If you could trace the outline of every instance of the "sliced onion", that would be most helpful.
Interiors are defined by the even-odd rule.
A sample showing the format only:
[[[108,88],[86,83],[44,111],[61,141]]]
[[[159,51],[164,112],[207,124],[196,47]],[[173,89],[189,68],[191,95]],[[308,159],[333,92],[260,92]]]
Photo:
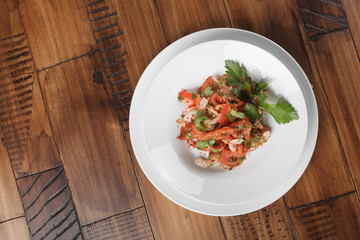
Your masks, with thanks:
[[[244,140],[242,139],[233,139],[233,140],[229,142],[229,149],[233,152],[237,151],[236,150],[236,146],[241,144]]]
[[[264,140],[268,140],[270,136],[270,131],[265,131],[263,134],[263,138]]]
[[[204,97],[202,97],[199,105],[199,109],[201,110],[205,110],[208,103],[209,102],[208,99],[207,99]]]
[[[185,122],[191,122],[192,117],[196,114],[196,109],[193,107],[189,108],[185,111],[185,114],[183,118]]]

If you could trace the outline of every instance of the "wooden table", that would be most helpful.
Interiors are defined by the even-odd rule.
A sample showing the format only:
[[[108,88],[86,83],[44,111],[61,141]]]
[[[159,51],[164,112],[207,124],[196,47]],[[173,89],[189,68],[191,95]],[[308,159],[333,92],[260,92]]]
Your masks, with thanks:
[[[360,208],[359,201],[360,175],[360,62],[360,0],[129,0],[2,0],[0,8],[0,119],[1,130],[0,159],[0,239],[226,239],[360,239]],[[317,100],[319,115],[319,133],[315,151],[307,170],[298,182],[286,195],[267,207],[249,214],[232,217],[212,217],[199,214],[181,208],[159,193],[146,178],[139,166],[133,153],[129,136],[129,108],[133,91],[143,71],[151,60],[168,45],[183,36],[198,30],[217,27],[231,27],[253,31],[269,38],[284,48],[297,60],[308,76]]]

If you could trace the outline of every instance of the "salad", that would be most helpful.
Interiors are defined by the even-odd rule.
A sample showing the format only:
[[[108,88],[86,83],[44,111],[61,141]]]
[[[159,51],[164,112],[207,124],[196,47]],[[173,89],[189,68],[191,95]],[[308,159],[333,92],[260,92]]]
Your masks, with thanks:
[[[208,152],[208,158],[199,158],[195,160],[196,165],[207,168],[212,166],[216,163],[222,168],[230,170],[234,167],[240,165],[244,160],[247,152],[264,144],[270,138],[270,130],[263,120],[264,113],[266,112],[272,115],[278,124],[284,124],[299,118],[294,108],[287,102],[283,100],[279,100],[276,104],[271,104],[266,101],[268,94],[266,90],[267,85],[264,81],[254,82],[247,76],[245,67],[234,61],[226,60],[225,63],[226,72],[219,79],[210,75],[196,92],[190,92],[186,90],[182,90],[178,95],[178,100],[187,107],[184,112],[177,121],[180,131],[179,139],[186,142],[188,146],[199,150]]]

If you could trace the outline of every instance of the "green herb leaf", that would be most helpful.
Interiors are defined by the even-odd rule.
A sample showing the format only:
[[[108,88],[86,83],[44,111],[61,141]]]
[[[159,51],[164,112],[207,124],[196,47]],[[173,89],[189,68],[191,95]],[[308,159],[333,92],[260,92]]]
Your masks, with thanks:
[[[208,119],[206,116],[203,116],[196,118],[194,122],[195,126],[199,129],[197,130],[204,131],[205,131],[205,128],[201,122],[205,120],[209,120]]]
[[[203,92],[201,94],[202,98],[203,96],[210,97],[213,93],[214,92],[210,86],[207,86]]]
[[[237,88],[233,88],[231,91],[231,93],[232,93],[238,97],[239,97],[239,94],[241,89],[236,87]]]
[[[229,75],[226,79],[226,83],[230,86],[241,86],[243,85],[239,82],[238,78],[230,76]]]
[[[195,100],[197,96],[196,93],[192,93],[192,99]]]
[[[262,81],[259,81],[261,82],[257,83],[255,87],[253,92],[253,96],[254,96],[258,95],[261,91],[267,87],[267,83],[266,83]]]
[[[266,93],[261,93],[257,96],[258,98],[258,105],[261,106],[262,106],[263,103],[265,103],[266,95]]]
[[[268,103],[267,101],[266,103],[266,93],[261,93],[257,96],[258,98],[258,106],[263,107],[261,108],[265,111],[269,110],[273,108],[273,105]]]
[[[237,62],[230,60],[225,60],[225,68],[227,69],[226,73],[228,74],[226,75],[232,76],[236,78],[240,77],[241,75],[239,65]]]
[[[257,108],[254,104],[248,103],[246,104],[245,104],[244,108],[246,112],[245,113],[246,117],[252,122],[253,122],[257,119],[259,118],[259,112]]]
[[[275,106],[271,105],[264,101],[263,105],[262,106],[266,112],[270,113],[278,124],[282,124],[289,123],[290,121],[299,119],[299,118],[295,110],[290,103],[287,102],[283,100],[279,100]]]
[[[246,101],[250,100],[250,97],[246,90],[242,89],[239,91],[239,96],[237,96],[241,99],[239,100]]]
[[[251,86],[249,82],[245,82],[244,87],[247,91],[248,95],[250,95],[251,91]]]
[[[204,140],[206,141],[202,141],[196,142],[196,144],[198,149],[201,150],[208,147],[213,145],[215,142],[215,140]]]
[[[198,110],[195,114],[194,116],[195,118],[196,119],[204,115],[204,111],[202,111]]]
[[[233,86],[241,86],[243,85],[241,81],[240,81],[242,72],[241,74],[242,69],[240,69],[240,67],[238,63],[230,60],[225,60],[225,67],[227,70],[225,71],[228,76],[227,75],[226,81],[228,85]]]
[[[235,119],[233,118],[238,118],[243,119],[245,116],[245,114],[241,112],[238,112],[233,109],[231,109],[230,113],[228,115],[230,121],[232,121]]]
[[[243,80],[247,79],[246,78],[246,70],[243,64],[241,66],[240,75]]]
[[[179,94],[177,99],[178,99],[179,102],[181,102],[185,99],[184,98],[181,94]]]

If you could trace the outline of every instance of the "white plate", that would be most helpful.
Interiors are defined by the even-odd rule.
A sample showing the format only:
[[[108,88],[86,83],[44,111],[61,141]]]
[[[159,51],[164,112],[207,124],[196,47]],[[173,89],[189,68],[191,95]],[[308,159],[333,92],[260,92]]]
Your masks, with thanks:
[[[275,201],[287,192],[296,182],[305,170],[311,158],[316,143],[318,128],[318,116],[315,98],[307,77],[293,58],[277,44],[257,34],[242,30],[221,28],[201,31],[182,38],[167,47],[147,67],[139,81],[133,96],[130,113],[130,135],[136,157],[144,173],[156,188],[172,201],[190,210],[209,215],[226,216],[243,214],[257,210]],[[176,125],[176,120],[181,114],[183,107],[177,100],[177,93],[183,89],[194,89],[200,86],[208,76],[220,75],[225,72],[224,63],[226,59],[235,60],[245,65],[248,74],[255,81],[266,80],[269,91],[284,98],[293,105],[300,119],[285,125],[278,125],[271,116],[265,115],[265,121],[271,130],[271,137],[265,145],[249,154],[243,164],[230,171],[223,170],[218,167],[203,169],[196,166],[193,162],[200,152],[194,150],[189,150],[184,143],[178,140],[179,130]]]

